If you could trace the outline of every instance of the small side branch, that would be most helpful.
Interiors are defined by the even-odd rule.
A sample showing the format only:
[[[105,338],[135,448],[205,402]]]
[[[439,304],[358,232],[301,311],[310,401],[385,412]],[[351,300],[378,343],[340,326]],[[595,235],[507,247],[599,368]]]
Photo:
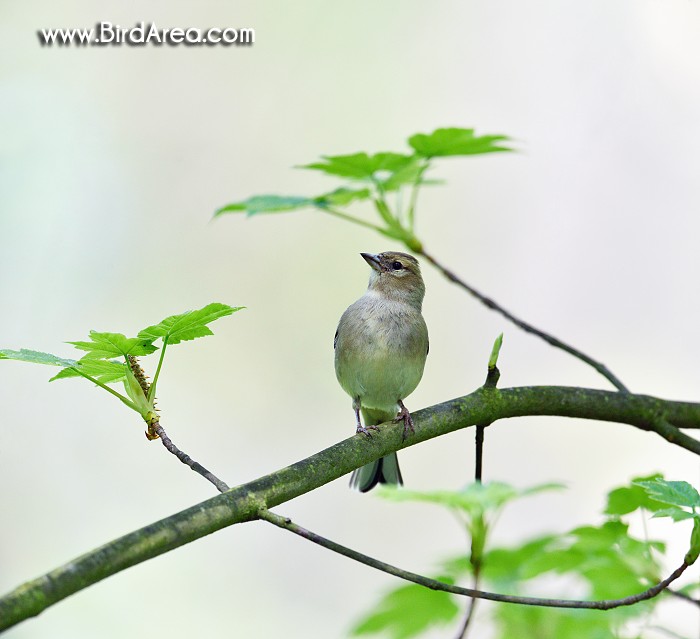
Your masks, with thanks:
[[[539,337],[551,345],[570,354],[591,366],[607,379],[614,386],[620,391],[629,392],[627,387],[602,363],[595,360],[584,353],[549,334],[516,317],[493,300],[472,287],[461,279],[453,272],[444,266],[428,253],[421,249],[420,254],[441,272],[445,277],[465,290],[489,308],[497,312],[523,330]]]
[[[483,448],[485,425],[476,425],[475,444],[475,471],[474,476],[475,482],[482,483],[483,463]]]
[[[474,616],[476,604],[477,599],[472,597],[469,600],[466,612],[459,629],[454,639],[463,639],[466,635],[472,620]],[[477,581],[475,580],[474,584],[476,589]]]
[[[496,389],[500,377],[500,372],[497,366],[498,358],[503,338],[502,332],[494,343],[487,369],[487,374],[483,389]],[[484,430],[490,423],[481,423],[476,425],[475,444],[475,482],[482,482]]]
[[[431,589],[474,598],[506,603],[557,608],[607,610],[632,605],[655,597],[681,576],[690,565],[684,562],[665,579],[652,587],[640,593],[622,598],[592,601],[559,599],[506,595],[456,586],[401,569],[341,545],[293,523],[290,519],[278,515],[268,510],[262,510],[258,514],[259,518],[330,550],[371,567],[408,581]]]
[[[677,591],[673,590],[669,588],[668,591],[669,594],[679,599],[683,600],[700,608],[700,599],[696,599],[684,593]]]
[[[696,439],[684,433],[677,427],[666,420],[667,419],[660,418],[655,420],[649,430],[655,432],[670,443],[680,446],[686,449],[700,454],[700,442]]]
[[[152,440],[159,438],[167,450],[195,472],[201,475],[215,486],[219,492],[223,493],[229,490],[229,486],[200,464],[173,444],[161,425],[157,416],[147,421],[148,427],[146,433],[147,439]],[[128,364],[138,382],[145,397],[149,399],[155,387],[150,385],[144,372],[137,358],[130,355],[127,359]],[[155,378],[157,378],[162,364],[162,353]],[[165,344],[162,352],[165,352]]]
[[[229,486],[204,467],[174,445],[158,421],[151,425],[160,438],[165,448],[179,459],[184,464],[188,466],[195,472],[199,474],[214,485],[221,494],[229,490]]]

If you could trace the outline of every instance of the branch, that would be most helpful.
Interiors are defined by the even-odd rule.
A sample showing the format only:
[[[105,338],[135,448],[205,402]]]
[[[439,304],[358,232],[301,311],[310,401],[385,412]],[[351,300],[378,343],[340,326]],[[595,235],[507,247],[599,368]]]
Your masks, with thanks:
[[[489,308],[497,312],[523,330],[539,337],[551,345],[560,349],[587,363],[607,379],[620,391],[628,392],[627,388],[606,366],[553,336],[517,318],[492,299],[483,294],[462,280],[453,272],[444,266],[422,249],[419,254],[431,263],[446,277],[451,281],[467,291]]]
[[[477,599],[478,597],[470,596],[467,604],[467,608],[457,633],[454,639],[464,639],[466,636],[471,623],[474,617]],[[481,567],[480,563],[474,566],[473,587],[472,591],[481,592],[478,590]]]
[[[195,472],[199,474],[213,484],[221,494],[229,490],[229,486],[199,463],[194,460],[188,455],[178,448],[170,439],[158,421],[150,425],[162,441],[164,447],[171,453],[177,457],[182,463],[188,466]]]
[[[145,434],[148,440],[159,438],[166,449],[192,470],[199,474],[216,487],[218,491],[222,493],[229,490],[229,486],[203,466],[177,447],[168,436],[156,416],[148,421],[148,427]],[[151,400],[162,365],[167,342],[167,336],[164,341],[162,350],[153,384],[149,384],[147,377],[137,358],[131,355],[127,356],[127,362],[140,386],[145,398]]]
[[[640,593],[617,599],[591,601],[555,599],[506,595],[456,586],[401,569],[370,557],[322,537],[295,524],[289,519],[268,511],[260,511],[260,518],[326,548],[364,564],[400,578],[434,590],[447,592],[452,594],[504,603],[561,608],[607,610],[619,607],[632,605],[655,597],[677,579],[690,566],[685,561],[665,579],[652,587]]]
[[[0,599],[0,631],[34,616],[55,603],[107,577],[231,525],[257,519],[262,509],[271,508],[311,491],[391,452],[476,424],[525,415],[555,415],[624,423],[649,431],[658,431],[657,421],[661,418],[684,437],[672,442],[700,455],[700,442],[680,432],[678,428],[700,428],[700,404],[668,401],[648,396],[557,386],[502,389],[479,389],[472,394],[418,411],[413,414],[416,432],[404,442],[401,424],[386,424],[369,440],[362,436],[354,436],[299,462],[219,495],[92,550],[43,576],[23,584]]]
[[[682,592],[676,591],[668,588],[668,593],[673,596],[696,606],[700,608],[700,599],[696,599]]]

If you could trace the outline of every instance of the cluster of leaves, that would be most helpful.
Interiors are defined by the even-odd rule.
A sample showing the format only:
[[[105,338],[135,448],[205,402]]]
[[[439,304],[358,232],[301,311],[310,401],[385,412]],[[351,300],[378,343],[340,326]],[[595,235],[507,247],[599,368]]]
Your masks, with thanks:
[[[386,236],[404,243],[409,249],[420,253],[422,245],[414,233],[415,207],[419,188],[423,185],[437,183],[424,178],[435,158],[475,155],[512,150],[505,145],[508,138],[502,135],[476,136],[473,129],[457,128],[440,128],[429,134],[415,134],[408,139],[411,153],[382,152],[374,154],[363,152],[333,156],[323,156],[321,161],[303,165],[299,168],[319,171],[348,183],[316,197],[269,195],[258,195],[222,207],[216,211],[215,217],[226,213],[245,213],[249,216],[265,213],[279,213],[305,208],[314,208],[372,229]],[[371,199],[382,222],[378,225],[349,214],[346,209],[351,203]],[[388,193],[401,191],[405,187],[411,191],[407,206],[402,210],[400,197],[393,210],[385,197]]]
[[[478,570],[485,589],[512,594],[527,594],[536,579],[546,575],[568,576],[588,600],[616,599],[641,592],[662,579],[661,557],[665,550],[665,544],[656,540],[638,539],[629,534],[629,527],[623,518],[639,509],[656,517],[670,517],[675,521],[692,519],[694,523],[686,563],[694,563],[700,549],[700,496],[695,488],[684,482],[666,481],[659,475],[635,479],[628,485],[609,492],[602,525],[578,527],[562,535],[544,535],[514,547],[485,550],[490,524],[503,506],[515,499],[557,486],[545,485],[522,491],[501,483],[473,484],[458,492],[432,492],[384,490],[381,494],[395,501],[423,501],[446,507],[463,515],[471,540],[471,552],[444,561],[434,578],[451,584],[473,578]],[[560,639],[586,639],[621,637],[620,628],[630,620],[648,615],[659,598],[635,606],[617,608],[608,612],[527,606],[499,605],[490,607],[498,638],[529,637]],[[456,622],[464,606],[463,600],[446,592],[432,591],[418,585],[408,585],[392,590],[352,629],[355,636],[381,633],[394,639],[415,638],[431,628]],[[484,553],[475,561],[474,549]]]
[[[120,333],[90,331],[88,341],[67,342],[85,353],[79,360],[62,358],[52,354],[25,349],[18,350],[0,349],[0,359],[8,359],[61,367],[60,371],[50,381],[74,377],[82,377],[103,388],[141,416],[149,425],[158,418],[155,406],[155,393],[167,346],[213,334],[207,325],[219,318],[230,315],[244,307],[233,307],[219,303],[212,303],[202,308],[167,317],[157,324],[149,326],[140,331],[136,337],[127,337]],[[151,385],[143,384],[142,371],[133,358],[153,354],[158,348],[154,343],[161,340],[159,362]],[[108,385],[122,382],[126,395],[120,393]]]

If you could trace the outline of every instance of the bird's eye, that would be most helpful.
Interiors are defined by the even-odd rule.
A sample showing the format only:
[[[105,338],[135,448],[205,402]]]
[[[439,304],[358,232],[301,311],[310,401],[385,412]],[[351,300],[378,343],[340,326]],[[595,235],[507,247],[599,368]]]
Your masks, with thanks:
[[[391,265],[393,270],[401,270],[403,267],[402,263],[398,261],[394,261]]]

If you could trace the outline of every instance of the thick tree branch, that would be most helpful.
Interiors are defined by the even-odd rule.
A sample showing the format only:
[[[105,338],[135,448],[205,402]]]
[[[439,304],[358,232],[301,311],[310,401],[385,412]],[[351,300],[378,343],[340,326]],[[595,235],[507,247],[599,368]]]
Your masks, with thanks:
[[[492,423],[500,419],[530,415],[555,415],[629,424],[643,430],[656,431],[670,441],[700,455],[700,442],[680,432],[678,428],[700,428],[700,404],[668,401],[648,396],[568,387],[522,387],[499,390],[494,388],[480,389],[471,394],[413,413],[417,433],[403,441],[401,424],[386,424],[369,440],[361,436],[354,436],[297,463],[238,487],[113,541],[83,555],[47,574],[24,584],[0,599],[0,630],[6,629],[102,579],[231,525],[257,519],[261,510],[273,507],[313,490],[389,453],[459,429],[481,423]],[[657,425],[669,424],[671,432]]]
[[[305,529],[295,524],[289,519],[268,511],[261,511],[260,518],[326,548],[364,564],[392,575],[431,589],[468,597],[505,603],[562,608],[607,610],[619,607],[632,605],[655,597],[681,576],[689,566],[685,561],[664,580],[640,593],[617,599],[589,601],[581,600],[570,600],[509,595],[466,588],[443,582],[401,569],[348,548]]]

